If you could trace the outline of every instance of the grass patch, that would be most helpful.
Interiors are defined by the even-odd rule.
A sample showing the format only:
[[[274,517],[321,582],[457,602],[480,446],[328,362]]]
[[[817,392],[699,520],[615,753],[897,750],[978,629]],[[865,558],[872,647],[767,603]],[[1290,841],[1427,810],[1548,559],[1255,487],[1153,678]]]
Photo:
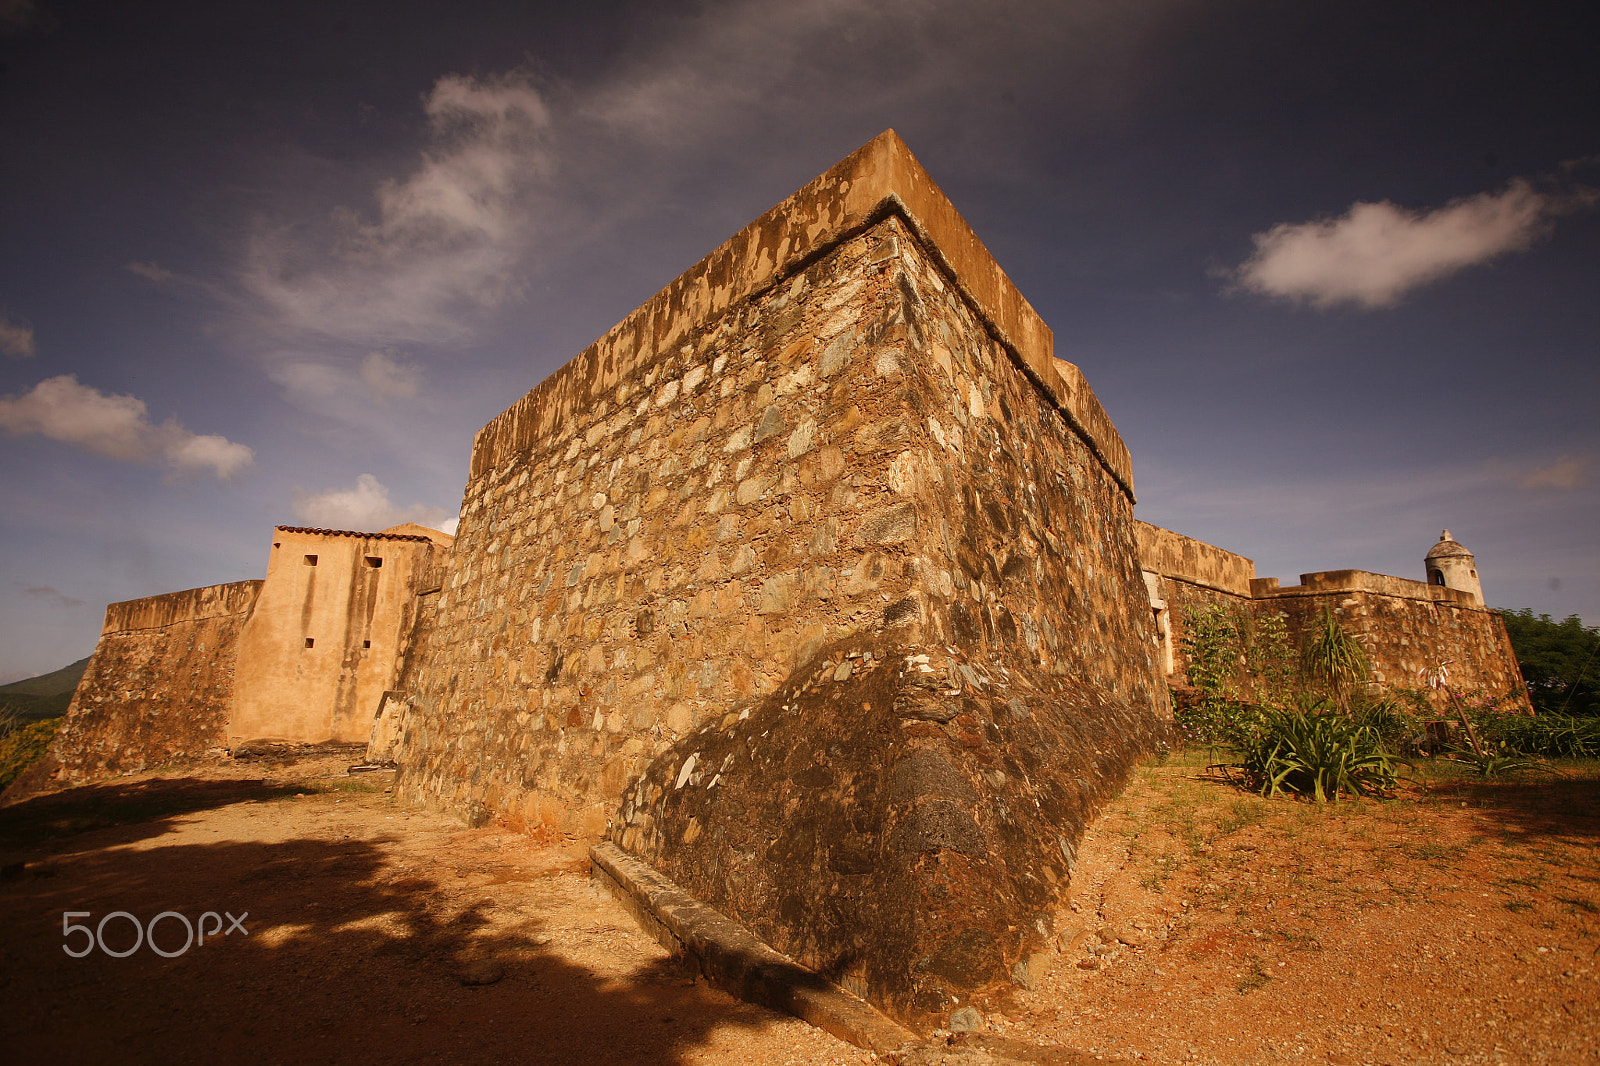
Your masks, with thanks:
[[[1250,972],[1240,977],[1236,984],[1236,989],[1241,995],[1263,987],[1272,981],[1275,976],[1265,966],[1261,959],[1255,956],[1250,957]]]
[[[1183,865],[1183,859],[1168,852],[1164,852],[1153,860],[1149,869],[1141,879],[1141,886],[1152,892],[1160,892],[1166,884]]]
[[[1442,866],[1456,862],[1463,858],[1467,851],[1467,844],[1441,845],[1430,841],[1407,848],[1407,852],[1412,858],[1430,863],[1436,866]]]

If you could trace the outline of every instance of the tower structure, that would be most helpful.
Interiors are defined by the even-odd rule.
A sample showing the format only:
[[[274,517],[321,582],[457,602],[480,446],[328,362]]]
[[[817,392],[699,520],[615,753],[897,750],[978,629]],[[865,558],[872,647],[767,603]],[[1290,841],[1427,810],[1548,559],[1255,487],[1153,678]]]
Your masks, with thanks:
[[[1444,529],[1438,542],[1430,549],[1425,557],[1425,564],[1428,583],[1471,593],[1480,604],[1484,602],[1481,585],[1475,566],[1475,560],[1472,552],[1459,542],[1453,539],[1449,530]]]

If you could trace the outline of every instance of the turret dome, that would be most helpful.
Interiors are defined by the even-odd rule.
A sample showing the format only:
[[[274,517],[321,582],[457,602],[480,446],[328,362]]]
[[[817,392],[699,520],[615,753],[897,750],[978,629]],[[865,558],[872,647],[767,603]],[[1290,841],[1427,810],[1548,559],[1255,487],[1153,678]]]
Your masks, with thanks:
[[[1429,560],[1448,557],[1472,557],[1472,552],[1462,544],[1452,538],[1449,529],[1444,529],[1441,534],[1440,539],[1428,552],[1425,558]]]

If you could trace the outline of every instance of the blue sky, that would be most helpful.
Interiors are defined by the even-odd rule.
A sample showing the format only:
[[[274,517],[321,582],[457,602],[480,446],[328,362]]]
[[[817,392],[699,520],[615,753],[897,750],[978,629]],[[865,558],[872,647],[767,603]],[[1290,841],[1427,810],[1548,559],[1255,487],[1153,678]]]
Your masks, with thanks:
[[[1486,3],[1066,2],[350,3],[0,2],[0,679],[38,674],[91,651],[106,602],[262,575],[274,523],[373,528],[406,520],[447,523],[459,505],[473,432],[735,230],[886,127],[897,129],[1055,332],[1058,355],[1080,364],[1133,451],[1140,517],[1253,557],[1263,577],[1351,567],[1420,578],[1422,556],[1444,526],[1476,552],[1490,603],[1600,621],[1600,210],[1600,78],[1592,4]]]

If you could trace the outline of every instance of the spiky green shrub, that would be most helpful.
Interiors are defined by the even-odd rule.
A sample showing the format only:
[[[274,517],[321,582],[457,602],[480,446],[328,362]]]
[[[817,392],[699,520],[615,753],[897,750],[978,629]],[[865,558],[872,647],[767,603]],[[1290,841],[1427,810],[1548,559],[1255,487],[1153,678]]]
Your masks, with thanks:
[[[1507,777],[1529,772],[1559,773],[1555,769],[1536,757],[1523,755],[1508,747],[1505,741],[1496,744],[1480,743],[1480,747],[1455,747],[1447,754],[1446,759],[1469,766],[1480,776],[1486,778]]]
[[[1370,662],[1364,645],[1341,625],[1329,607],[1325,605],[1314,629],[1307,633],[1302,652],[1302,673],[1307,682],[1325,692],[1338,706],[1347,708],[1363,689],[1371,674]]]
[[[1265,797],[1294,792],[1321,802],[1336,800],[1343,793],[1378,796],[1394,788],[1398,778],[1396,767],[1401,761],[1388,752],[1376,727],[1359,723],[1338,711],[1323,705],[1304,710],[1261,709],[1251,727],[1238,730],[1233,743],[1241,759],[1237,766],[1250,786]]]
[[[1413,710],[1405,700],[1388,695],[1373,697],[1359,697],[1353,700],[1347,713],[1355,724],[1369,727],[1376,731],[1386,750],[1393,752],[1404,751],[1409,743],[1422,732],[1424,719]]]

